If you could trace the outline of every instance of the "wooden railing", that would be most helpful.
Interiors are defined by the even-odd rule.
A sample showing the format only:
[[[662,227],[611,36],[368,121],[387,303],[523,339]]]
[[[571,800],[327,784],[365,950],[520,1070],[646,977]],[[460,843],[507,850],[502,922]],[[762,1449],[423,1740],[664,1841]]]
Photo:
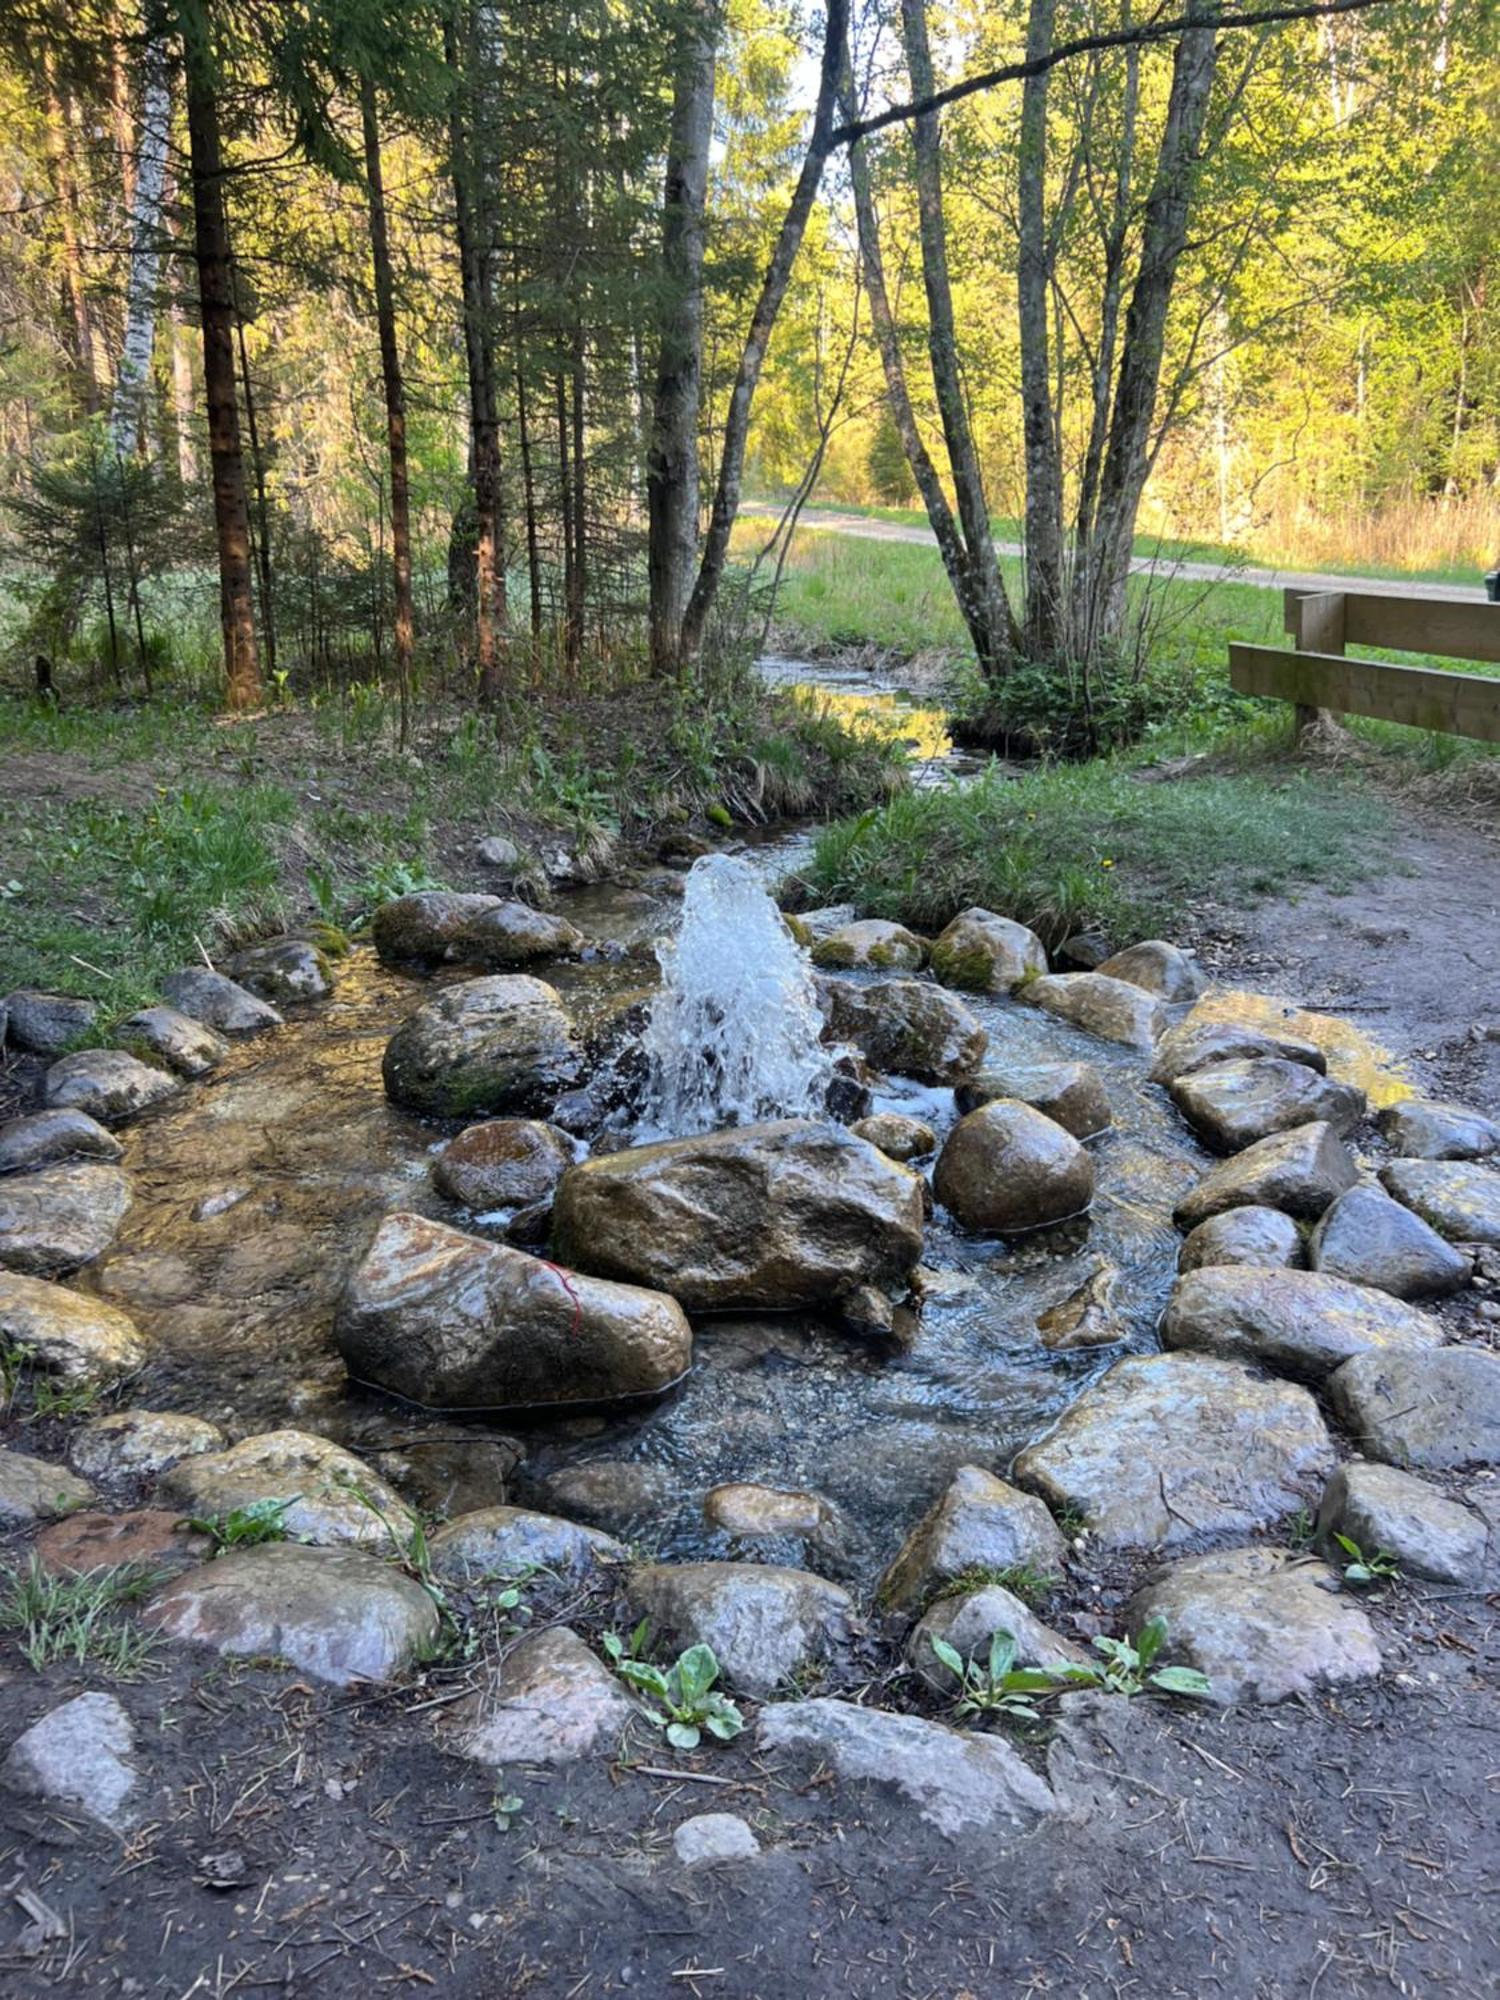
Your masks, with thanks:
[[[1284,622],[1296,650],[1238,644],[1230,645],[1230,681],[1239,692],[1295,703],[1299,729],[1314,721],[1319,711],[1365,716],[1433,731],[1500,743],[1500,679],[1442,669],[1391,664],[1346,655],[1347,645],[1363,645],[1464,660],[1500,663],[1500,606],[1481,600],[1418,598],[1384,592],[1292,590],[1284,592]]]

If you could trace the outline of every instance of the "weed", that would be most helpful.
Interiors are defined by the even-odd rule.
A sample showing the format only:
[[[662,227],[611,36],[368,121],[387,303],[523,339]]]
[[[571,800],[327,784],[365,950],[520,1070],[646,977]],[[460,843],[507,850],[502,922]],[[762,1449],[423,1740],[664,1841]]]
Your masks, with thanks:
[[[939,1586],[930,1602],[969,1594],[994,1586],[1002,1587],[1033,1608],[1045,1603],[1058,1588],[1062,1580],[1058,1575],[1045,1571],[1029,1562],[1004,1566],[969,1565]]]
[[[1343,1581],[1352,1588],[1369,1588],[1379,1584],[1399,1580],[1402,1574],[1401,1566],[1398,1558],[1380,1548],[1367,1555],[1353,1538],[1342,1534],[1335,1534],[1334,1540],[1349,1558],[1343,1569]]]
[[[22,1654],[38,1673],[57,1660],[93,1665],[119,1679],[137,1678],[148,1667],[155,1640],[119,1614],[124,1607],[148,1594],[171,1573],[136,1564],[103,1568],[80,1574],[48,1573],[34,1553],[27,1568],[0,1567],[0,1630],[19,1632]]]
[[[1046,1668],[1017,1669],[1014,1664],[1018,1644],[1012,1634],[1001,1629],[993,1634],[986,1660],[964,1659],[952,1645],[936,1636],[931,1639],[932,1652],[959,1683],[954,1705],[959,1716],[992,1715],[1013,1721],[1036,1722],[1042,1718],[1031,1696],[1057,1692],[1056,1671]]]
[[[666,1670],[634,1655],[633,1647],[645,1637],[639,1626],[628,1642],[615,1633],[605,1633],[602,1643],[619,1676],[651,1702],[651,1719],[664,1730],[668,1742],[682,1751],[698,1748],[705,1729],[718,1740],[730,1741],[741,1733],[745,1723],[737,1706],[713,1687],[721,1671],[713,1649],[704,1643],[687,1648]]]
[[[1061,1685],[1085,1686],[1128,1697],[1151,1693],[1207,1698],[1212,1693],[1209,1679],[1197,1669],[1179,1666],[1154,1667],[1168,1633],[1165,1619],[1159,1616],[1147,1621],[1134,1642],[1098,1635],[1092,1643],[1102,1657],[1102,1664],[1068,1664],[1050,1670]]]
[[[283,1517],[300,1496],[284,1499],[265,1498],[225,1513],[190,1518],[187,1525],[192,1532],[208,1536],[212,1540],[214,1556],[228,1550],[286,1541],[290,1536]]]
[[[33,1406],[29,1421],[72,1418],[89,1413],[96,1407],[102,1393],[101,1386],[95,1382],[60,1381],[46,1375],[34,1375],[31,1386]]]
[[[1295,1550],[1304,1550],[1312,1544],[1316,1530],[1316,1520],[1312,1511],[1305,1505],[1300,1507],[1285,1520],[1282,1532],[1287,1546]]]
[[[502,1833],[508,1832],[524,1807],[524,1801],[518,1794],[497,1792],[492,1799],[491,1811],[495,1828]]]

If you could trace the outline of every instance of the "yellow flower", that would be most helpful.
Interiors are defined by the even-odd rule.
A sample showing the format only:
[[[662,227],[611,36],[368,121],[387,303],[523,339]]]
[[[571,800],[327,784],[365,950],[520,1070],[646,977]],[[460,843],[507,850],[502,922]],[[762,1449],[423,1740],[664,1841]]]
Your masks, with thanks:
[[[1100,864],[1102,869],[1112,869],[1115,864],[1111,858],[1103,858]]]

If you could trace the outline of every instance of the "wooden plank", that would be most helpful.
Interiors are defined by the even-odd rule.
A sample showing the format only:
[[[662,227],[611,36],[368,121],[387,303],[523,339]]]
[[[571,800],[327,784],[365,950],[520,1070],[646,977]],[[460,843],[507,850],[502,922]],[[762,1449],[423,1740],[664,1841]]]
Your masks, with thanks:
[[[1342,592],[1309,593],[1297,600],[1292,633],[1296,650],[1326,654],[1342,654],[1346,649],[1346,599]]]
[[[1500,663],[1500,606],[1483,601],[1420,599],[1389,592],[1314,592],[1291,586],[1283,592],[1283,626],[1296,639],[1303,605],[1339,594],[1344,603],[1344,645],[1370,646],[1494,664]],[[1310,650],[1336,650],[1311,646]]]
[[[1235,644],[1230,645],[1230,682],[1239,692],[1398,723],[1410,727],[1500,743],[1500,680],[1442,670],[1401,666],[1340,656]]]

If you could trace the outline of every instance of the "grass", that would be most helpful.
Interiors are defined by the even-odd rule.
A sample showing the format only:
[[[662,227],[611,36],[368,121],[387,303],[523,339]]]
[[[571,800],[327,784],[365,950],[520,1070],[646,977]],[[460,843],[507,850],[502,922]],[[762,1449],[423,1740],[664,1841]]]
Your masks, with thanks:
[[[34,1554],[26,1566],[0,1566],[0,1630],[19,1634],[21,1650],[28,1663],[38,1672],[57,1661],[93,1666],[119,1679],[137,1679],[150,1665],[155,1641],[121,1613],[164,1581],[169,1572],[131,1563],[80,1573],[52,1574]]]

